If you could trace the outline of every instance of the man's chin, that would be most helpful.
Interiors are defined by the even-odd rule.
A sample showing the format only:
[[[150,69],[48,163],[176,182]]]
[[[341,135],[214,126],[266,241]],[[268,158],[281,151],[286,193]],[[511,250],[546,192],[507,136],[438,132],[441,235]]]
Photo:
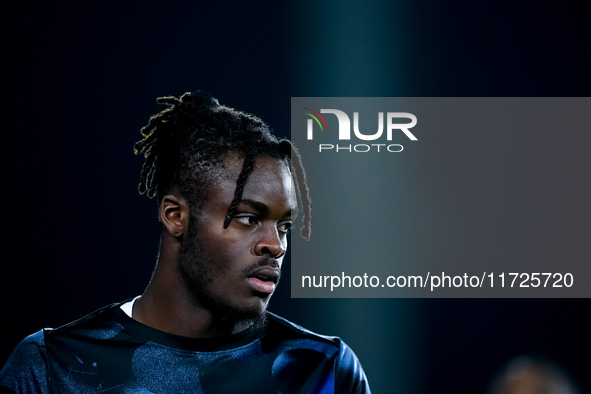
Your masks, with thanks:
[[[243,321],[247,327],[251,329],[255,329],[263,327],[267,324],[267,321],[266,310],[263,310],[262,312],[251,318]]]
[[[223,308],[218,308],[214,316],[215,324],[219,327],[225,327],[225,331],[234,332],[237,328],[239,331],[250,328],[259,328],[265,326],[267,321],[266,312],[266,303],[264,307],[246,308],[241,308],[226,306]]]

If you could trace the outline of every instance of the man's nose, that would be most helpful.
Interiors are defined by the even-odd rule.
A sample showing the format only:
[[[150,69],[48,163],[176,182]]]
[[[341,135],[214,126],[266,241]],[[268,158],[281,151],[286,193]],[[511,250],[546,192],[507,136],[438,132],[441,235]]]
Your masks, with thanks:
[[[276,258],[280,258],[284,256],[286,252],[287,244],[286,237],[282,237],[275,226],[269,226],[264,229],[260,239],[255,246],[255,254],[258,256],[268,256]]]

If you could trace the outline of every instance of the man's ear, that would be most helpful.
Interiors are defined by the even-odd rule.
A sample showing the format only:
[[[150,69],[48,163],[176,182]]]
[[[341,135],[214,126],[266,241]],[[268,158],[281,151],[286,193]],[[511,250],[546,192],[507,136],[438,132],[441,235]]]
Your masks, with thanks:
[[[186,201],[180,195],[175,193],[176,194],[167,194],[162,199],[159,208],[159,219],[162,224],[163,230],[164,231],[175,237],[180,237],[186,232],[189,222],[189,207]]]

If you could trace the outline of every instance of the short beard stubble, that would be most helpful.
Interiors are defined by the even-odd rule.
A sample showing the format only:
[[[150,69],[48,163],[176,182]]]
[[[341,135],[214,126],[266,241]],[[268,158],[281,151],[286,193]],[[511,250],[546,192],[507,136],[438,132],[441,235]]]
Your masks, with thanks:
[[[216,263],[205,248],[196,231],[195,221],[191,220],[188,231],[182,242],[179,253],[178,268],[188,290],[194,301],[212,312],[215,325],[223,332],[231,333],[236,325],[243,323],[251,329],[261,328],[267,324],[266,309],[256,310],[234,305],[227,301],[213,294],[210,288],[213,283],[212,270]],[[264,258],[248,266],[246,271],[261,266],[278,266],[274,258]]]

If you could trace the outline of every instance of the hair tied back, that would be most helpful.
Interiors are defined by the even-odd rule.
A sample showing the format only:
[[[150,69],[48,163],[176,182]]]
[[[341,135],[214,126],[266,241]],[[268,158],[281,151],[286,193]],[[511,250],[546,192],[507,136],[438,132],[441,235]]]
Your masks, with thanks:
[[[199,90],[192,92],[188,92],[182,95],[180,99],[180,110],[188,114],[191,114],[199,110],[211,107],[216,107],[220,105],[217,99],[212,96],[209,93]]]

